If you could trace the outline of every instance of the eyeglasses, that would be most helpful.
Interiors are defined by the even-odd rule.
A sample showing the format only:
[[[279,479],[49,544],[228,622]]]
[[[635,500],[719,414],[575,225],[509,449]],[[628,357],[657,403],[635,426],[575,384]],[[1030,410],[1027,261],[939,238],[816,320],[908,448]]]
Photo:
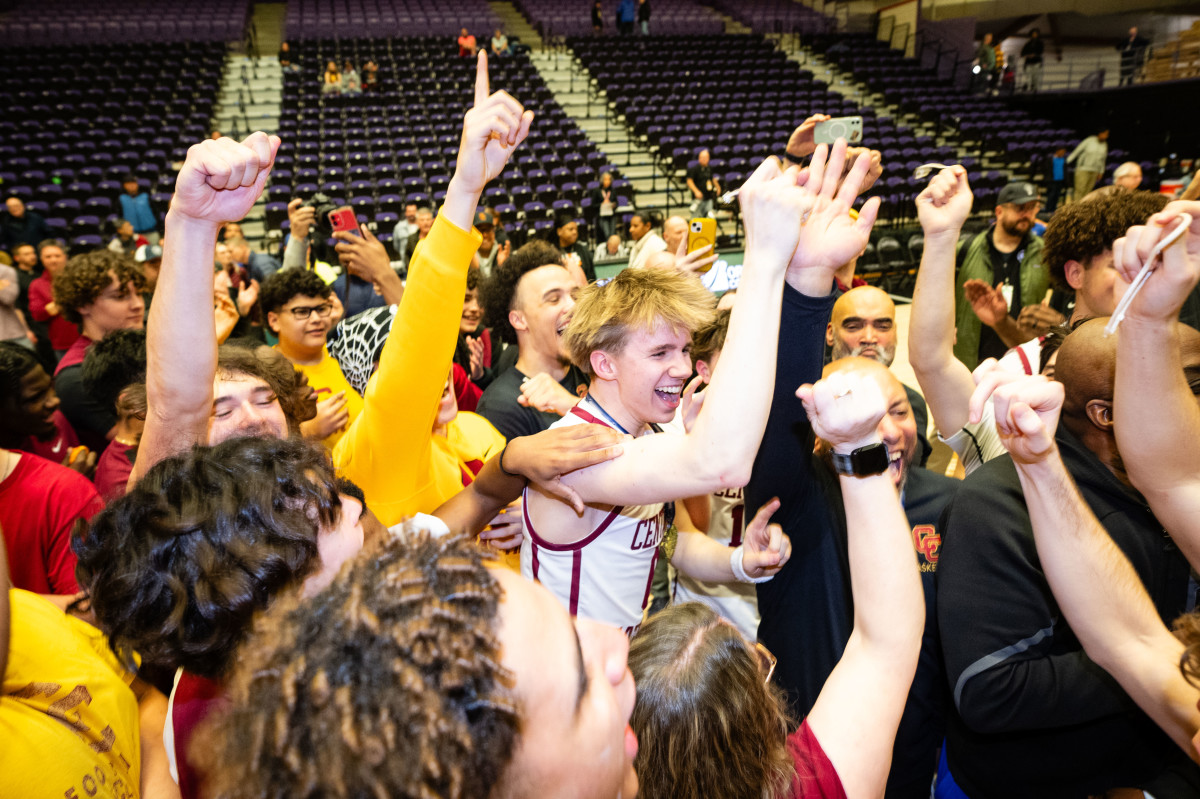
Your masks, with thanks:
[[[332,303],[324,303],[316,306],[298,306],[287,309],[296,320],[303,321],[308,319],[312,313],[316,313],[319,318],[326,318],[330,316],[332,309]]]
[[[764,678],[764,683],[769,683],[772,677],[777,664],[777,659],[765,646],[757,642],[753,645],[760,672]]]

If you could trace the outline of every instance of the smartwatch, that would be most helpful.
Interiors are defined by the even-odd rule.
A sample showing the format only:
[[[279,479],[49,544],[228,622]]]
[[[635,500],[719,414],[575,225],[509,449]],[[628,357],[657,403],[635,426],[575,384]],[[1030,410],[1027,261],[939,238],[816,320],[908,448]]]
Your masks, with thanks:
[[[839,475],[865,477],[882,473],[888,469],[889,461],[889,454],[886,446],[882,441],[853,450],[850,454],[840,454],[835,451],[831,452],[834,469]]]

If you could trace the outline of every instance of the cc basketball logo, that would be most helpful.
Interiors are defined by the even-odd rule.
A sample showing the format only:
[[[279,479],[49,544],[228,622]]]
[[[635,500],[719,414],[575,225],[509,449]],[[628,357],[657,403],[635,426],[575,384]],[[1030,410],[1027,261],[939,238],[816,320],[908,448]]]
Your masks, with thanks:
[[[916,550],[931,564],[937,564],[941,542],[941,538],[932,525],[921,525],[913,528],[912,533]]]

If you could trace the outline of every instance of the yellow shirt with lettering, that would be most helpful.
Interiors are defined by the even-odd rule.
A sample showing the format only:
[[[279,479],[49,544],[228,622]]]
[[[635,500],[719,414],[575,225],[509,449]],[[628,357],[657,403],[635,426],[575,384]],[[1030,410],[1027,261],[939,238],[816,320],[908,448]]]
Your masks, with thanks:
[[[90,625],[66,614],[40,596],[18,589],[9,590],[11,618],[10,647],[0,695],[0,796],[27,799],[122,799],[139,796],[140,752],[138,702],[130,686],[134,677],[113,654],[103,633]]]
[[[304,372],[308,378],[310,384],[317,393],[318,402],[323,400],[344,391],[349,420],[345,428],[335,432],[322,441],[331,452],[341,439],[363,409],[363,398],[347,381],[337,361],[325,349],[320,363],[313,365],[297,364],[296,368]]]

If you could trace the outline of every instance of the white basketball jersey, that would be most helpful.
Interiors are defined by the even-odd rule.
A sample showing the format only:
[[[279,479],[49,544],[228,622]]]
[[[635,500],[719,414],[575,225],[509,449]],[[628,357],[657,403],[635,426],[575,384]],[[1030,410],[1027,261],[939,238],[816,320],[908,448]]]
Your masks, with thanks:
[[[673,603],[694,601],[706,604],[737,627],[751,641],[756,640],[759,620],[755,585],[737,582],[717,583],[698,580],[676,571],[677,578],[673,596]],[[722,545],[732,548],[741,545],[744,528],[748,520],[744,519],[743,488],[727,490],[710,495],[710,519],[707,535]]]
[[[529,491],[527,487],[524,505],[525,536],[521,548],[521,574],[541,583],[561,601],[571,614],[622,628],[630,636],[636,633],[649,598],[659,547],[665,531],[664,505],[619,506],[607,511],[587,507],[577,525],[584,534],[572,544],[553,544],[540,537],[529,513]],[[614,427],[603,420],[607,415],[587,398],[551,427],[591,423]]]

